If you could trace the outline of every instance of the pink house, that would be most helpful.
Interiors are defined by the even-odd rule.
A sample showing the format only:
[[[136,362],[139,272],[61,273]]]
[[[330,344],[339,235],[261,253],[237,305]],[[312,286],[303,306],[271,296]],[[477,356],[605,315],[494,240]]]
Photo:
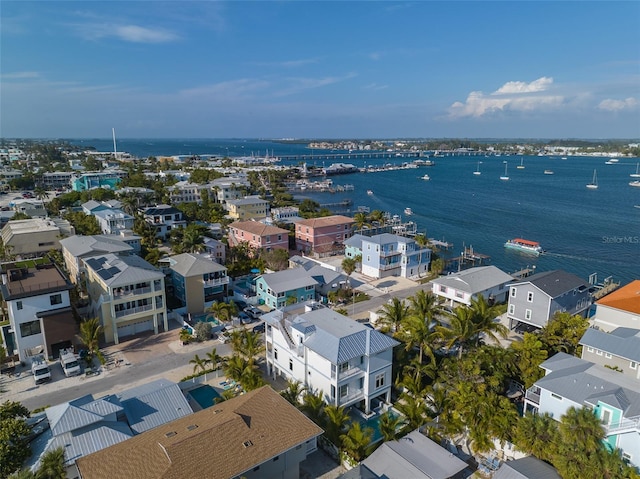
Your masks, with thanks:
[[[343,241],[352,235],[353,226],[355,222],[352,218],[340,215],[329,216],[304,220],[296,223],[295,232],[296,246],[299,251],[303,251],[307,253],[312,252],[317,255],[327,255],[340,253],[343,249]]]
[[[288,230],[268,225],[255,221],[243,221],[232,223],[229,227],[228,243],[232,247],[244,242],[248,243],[251,248],[260,249],[265,249],[269,251],[273,249],[283,249],[288,250],[289,241],[288,238]]]

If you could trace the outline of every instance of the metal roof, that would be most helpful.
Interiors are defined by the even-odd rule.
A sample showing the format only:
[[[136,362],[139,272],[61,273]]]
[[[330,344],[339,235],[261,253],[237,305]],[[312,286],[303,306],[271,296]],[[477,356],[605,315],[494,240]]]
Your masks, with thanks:
[[[636,329],[619,327],[608,333],[603,331],[592,328],[587,329],[580,341],[581,345],[595,348],[611,354],[631,361],[640,362],[640,330]]]
[[[520,459],[504,462],[498,470],[493,476],[493,479],[561,479],[561,477],[552,466],[532,456],[528,456]]]
[[[106,253],[115,253],[132,251],[133,249],[130,245],[119,239],[121,237],[114,235],[96,235],[88,236],[74,235],[60,240],[60,244],[74,257],[78,257],[93,253],[97,254]]]
[[[102,256],[92,257],[83,261],[91,269],[104,281],[107,286],[115,286],[147,281],[164,278],[164,274],[152,265],[143,259],[135,255],[129,256],[117,256],[113,254],[107,254]]]
[[[291,291],[306,286],[314,286],[318,284],[316,280],[312,278],[305,268],[301,267],[264,274],[260,277],[270,289],[276,293]]]
[[[184,277],[189,277],[225,271],[228,269],[203,255],[195,253],[184,253],[178,255],[169,257],[170,268],[179,274]]]
[[[532,284],[548,295],[553,299],[577,288],[589,288],[586,282],[577,276],[562,270],[551,270],[553,271],[544,272],[533,275],[522,281],[512,284],[515,286],[528,283]]]
[[[450,274],[433,280],[432,283],[449,287],[472,294],[476,294],[497,286],[514,281],[513,277],[494,266],[481,266]]]

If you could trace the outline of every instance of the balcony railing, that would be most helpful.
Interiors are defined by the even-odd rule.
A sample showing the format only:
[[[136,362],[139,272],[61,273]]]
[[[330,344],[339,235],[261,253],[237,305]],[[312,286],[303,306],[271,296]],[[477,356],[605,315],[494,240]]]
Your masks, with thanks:
[[[353,367],[351,367],[345,371],[339,372],[338,377],[339,381],[344,379],[364,372],[364,371],[361,367],[357,366]]]
[[[155,307],[151,304],[147,304],[149,305],[140,306],[133,308],[117,311],[115,313],[116,318],[120,318],[126,316],[140,313],[152,310]]]
[[[364,397],[364,393],[363,389],[356,389],[354,390],[350,390],[348,394],[344,396],[339,397],[339,404],[342,405],[350,402],[354,400],[363,398]]]
[[[204,285],[205,287],[222,285],[230,283],[229,282],[229,278],[230,277],[226,276],[225,277],[206,280],[204,280]]]
[[[606,435],[609,436],[615,434],[620,434],[626,432],[640,432],[640,416],[636,416],[631,418],[625,419],[618,423],[608,424],[610,425],[604,425]]]
[[[533,386],[528,389],[527,390],[525,394],[525,398],[529,401],[537,405],[541,404],[540,403],[540,392],[541,392],[540,388],[536,386]]]
[[[379,267],[379,269],[383,271],[399,268],[401,267],[401,263],[397,262],[398,263],[385,264],[381,264]]]
[[[124,290],[114,290],[113,293],[113,297],[116,298],[127,296],[143,294],[145,294],[149,293],[153,291],[150,285],[147,287],[138,288],[131,290],[126,291]]]
[[[386,251],[385,252],[384,250],[380,252],[380,256],[381,258],[397,256],[402,254],[402,252],[398,250]]]

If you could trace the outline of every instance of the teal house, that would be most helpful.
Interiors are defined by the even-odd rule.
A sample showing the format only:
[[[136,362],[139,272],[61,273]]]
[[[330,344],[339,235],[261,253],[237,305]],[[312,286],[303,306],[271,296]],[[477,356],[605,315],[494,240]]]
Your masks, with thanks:
[[[293,268],[273,273],[264,274],[256,278],[256,293],[260,301],[273,309],[281,308],[289,304],[314,300],[316,299],[316,287],[318,283],[309,273],[304,267]]]

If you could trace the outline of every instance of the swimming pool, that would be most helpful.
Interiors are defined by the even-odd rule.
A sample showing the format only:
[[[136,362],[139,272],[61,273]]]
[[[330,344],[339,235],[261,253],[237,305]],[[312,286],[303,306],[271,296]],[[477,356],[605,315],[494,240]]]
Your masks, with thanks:
[[[373,431],[373,435],[372,439],[371,444],[377,443],[378,441],[382,440],[382,435],[380,431],[380,419],[381,415],[378,414],[366,420],[361,417],[357,417],[357,421],[361,424],[362,428],[371,428]],[[400,413],[394,409],[389,410],[390,415],[394,418],[404,418],[404,416]],[[401,421],[401,425],[399,425],[398,430],[405,423]]]
[[[213,324],[214,326],[218,326],[221,325],[220,321],[214,317],[211,313],[203,313],[205,314],[191,315],[191,321],[194,325],[199,322],[209,322]]]
[[[188,392],[194,400],[204,409],[213,406],[215,403],[215,399],[221,397],[220,395],[212,386],[204,384],[193,389]]]

